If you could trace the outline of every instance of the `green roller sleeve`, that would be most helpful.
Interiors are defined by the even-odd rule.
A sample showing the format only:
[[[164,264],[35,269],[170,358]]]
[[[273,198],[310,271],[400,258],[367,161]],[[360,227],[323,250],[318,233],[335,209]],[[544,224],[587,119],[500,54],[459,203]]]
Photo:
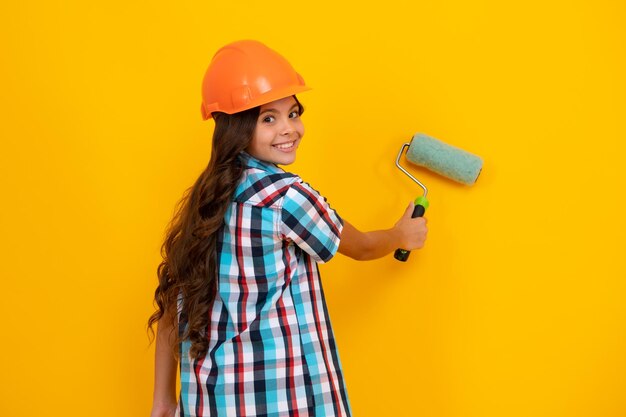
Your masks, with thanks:
[[[415,164],[426,168],[441,175],[463,184],[470,185],[475,183],[481,171],[483,163],[481,158],[468,152],[453,146],[444,143],[436,139],[421,133],[417,133],[413,138],[406,154],[406,158],[411,162]]]

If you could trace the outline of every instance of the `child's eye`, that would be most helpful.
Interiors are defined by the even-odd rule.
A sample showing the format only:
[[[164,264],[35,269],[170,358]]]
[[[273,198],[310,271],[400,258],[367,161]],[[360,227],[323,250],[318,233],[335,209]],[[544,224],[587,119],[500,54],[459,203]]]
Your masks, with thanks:
[[[291,117],[289,118],[295,118],[299,117],[299,113],[298,111],[294,111],[292,112],[291,112],[289,116]]]
[[[272,116],[266,116],[263,120],[263,122],[270,123],[274,121],[274,117]]]

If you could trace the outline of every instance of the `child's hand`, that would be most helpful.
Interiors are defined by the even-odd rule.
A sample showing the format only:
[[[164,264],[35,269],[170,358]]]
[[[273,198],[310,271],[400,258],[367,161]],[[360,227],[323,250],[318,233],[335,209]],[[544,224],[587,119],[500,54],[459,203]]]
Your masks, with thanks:
[[[420,249],[424,246],[428,231],[427,224],[427,219],[423,217],[411,218],[414,208],[414,203],[411,202],[403,215],[394,227],[396,234],[397,232],[399,246],[403,249],[408,250]]]
[[[411,203],[402,217],[392,228],[367,232],[361,232],[353,226],[343,217],[344,223],[338,250],[339,252],[356,260],[371,260],[379,258],[388,254],[399,248],[407,250],[419,249],[423,247],[426,239],[427,232],[426,219],[422,217],[416,218],[411,218],[415,204]]]

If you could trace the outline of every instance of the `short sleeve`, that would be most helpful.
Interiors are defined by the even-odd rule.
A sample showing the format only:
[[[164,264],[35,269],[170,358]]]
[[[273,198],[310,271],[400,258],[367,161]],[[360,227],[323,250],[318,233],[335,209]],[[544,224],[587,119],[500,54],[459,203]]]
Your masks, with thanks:
[[[290,186],[284,197],[281,214],[281,232],[284,237],[291,240],[314,259],[317,263],[324,263],[330,260],[338,250],[341,232],[343,228],[343,221],[337,213],[330,207],[325,198],[307,184],[298,180]]]

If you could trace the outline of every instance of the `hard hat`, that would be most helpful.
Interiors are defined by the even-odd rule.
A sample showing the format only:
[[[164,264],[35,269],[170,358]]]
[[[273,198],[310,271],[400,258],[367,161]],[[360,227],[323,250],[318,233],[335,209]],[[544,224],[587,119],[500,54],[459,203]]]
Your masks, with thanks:
[[[311,89],[305,83],[303,79],[294,69],[284,57],[260,42],[252,40],[243,40],[228,44],[217,51],[204,75],[202,86],[202,104],[201,108],[203,120],[210,120],[212,112],[236,113]]]

